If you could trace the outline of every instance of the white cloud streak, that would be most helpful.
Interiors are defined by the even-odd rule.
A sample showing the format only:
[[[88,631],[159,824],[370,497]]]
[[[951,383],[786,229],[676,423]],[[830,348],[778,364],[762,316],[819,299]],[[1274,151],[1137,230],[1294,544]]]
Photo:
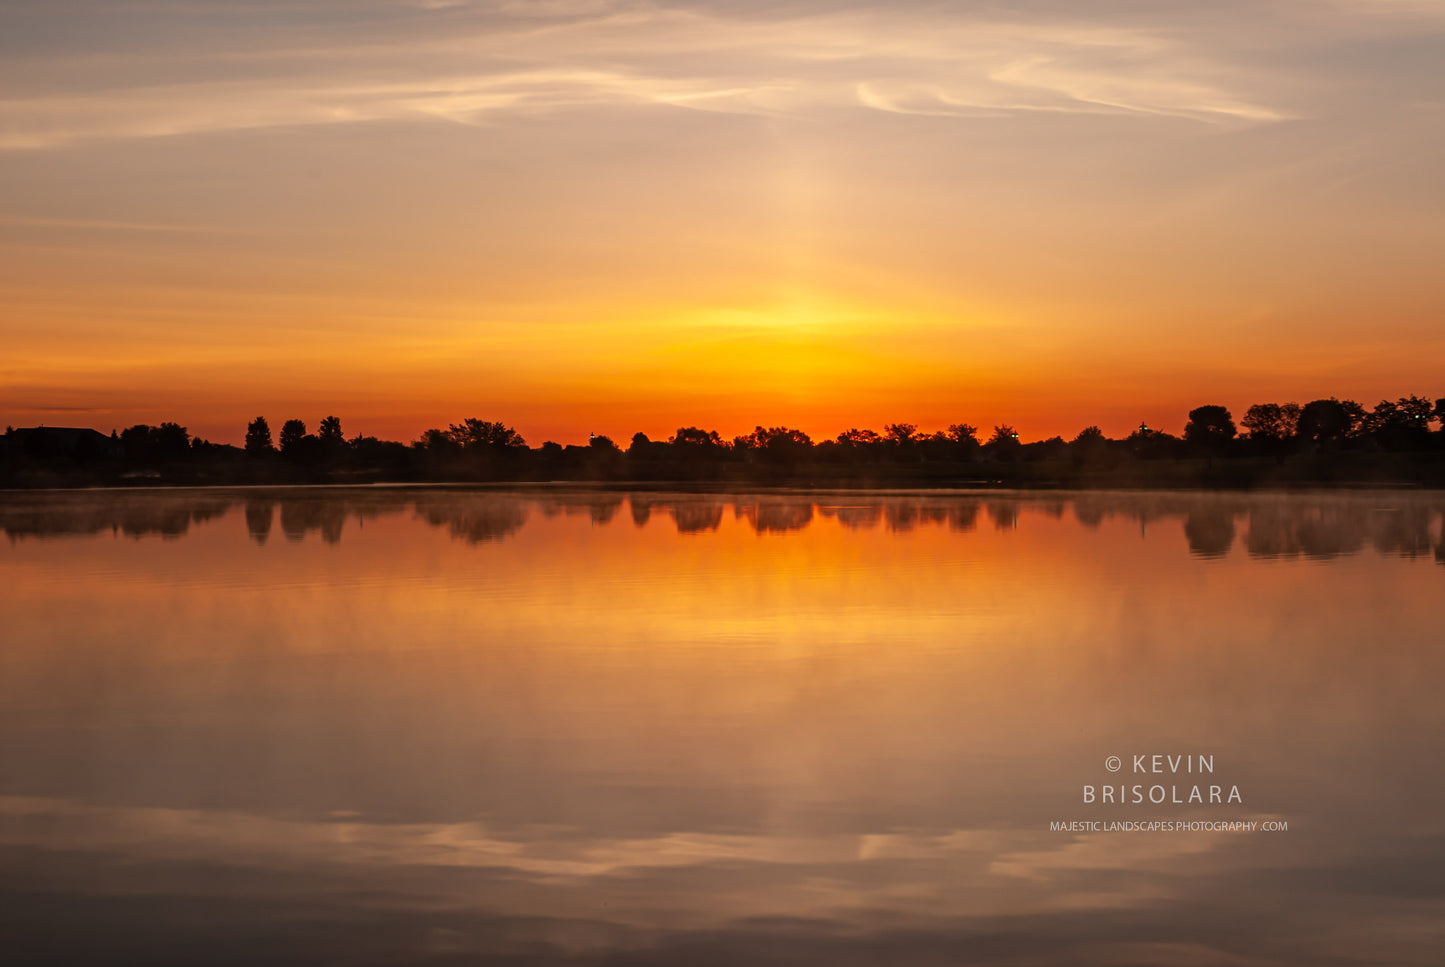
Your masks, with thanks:
[[[215,59],[159,53],[145,75],[168,74],[166,80],[138,86],[126,74],[124,57],[69,55],[47,62],[50,90],[28,78],[23,91],[0,92],[0,150],[38,150],[89,140],[142,138],[288,127],[436,119],[467,124],[501,123],[509,118],[620,106],[798,117],[827,111],[882,111],[896,114],[962,118],[998,117],[1018,113],[1120,114],[1233,124],[1274,121],[1292,113],[1268,100],[1268,75],[1244,69],[1162,30],[1131,26],[1085,26],[1060,21],[1002,22],[908,12],[824,11],[778,19],[642,6],[610,7],[553,10],[551,18],[469,22],[389,40],[368,33],[320,49],[284,35],[270,36],[247,51],[218,53]]]

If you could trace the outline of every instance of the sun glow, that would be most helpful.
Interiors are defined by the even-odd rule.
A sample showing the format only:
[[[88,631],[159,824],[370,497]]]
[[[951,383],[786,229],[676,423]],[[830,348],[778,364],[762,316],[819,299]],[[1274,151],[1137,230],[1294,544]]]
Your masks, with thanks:
[[[1431,393],[1445,297],[1432,256],[1445,221],[1438,112],[1419,92],[1438,86],[1444,59],[1415,56],[1445,25],[1430,5],[1355,5],[1307,15],[1287,6],[1254,24],[1245,49],[1234,14],[1203,12],[1175,21],[1122,10],[1084,22],[1047,4],[999,20],[983,12],[906,3],[883,10],[810,4],[791,12],[603,4],[413,6],[373,19],[345,5],[316,4],[290,22],[256,13],[220,29],[197,20],[182,37],[160,13],[111,4],[96,16],[135,18],[101,43],[76,25],[53,31],[53,46],[7,48],[0,134],[0,410],[6,423],[118,427],[173,418],[208,438],[235,443],[256,412],[310,418],[337,411],[351,430],[403,439],[468,415],[508,420],[530,439],[582,440],[600,424],[619,436],[705,422],[727,434],[784,422],[820,436],[881,421],[1010,423],[1031,439],[1095,425],[1119,435],[1145,421],[1174,430],[1206,398],[1241,409],[1258,400]]]

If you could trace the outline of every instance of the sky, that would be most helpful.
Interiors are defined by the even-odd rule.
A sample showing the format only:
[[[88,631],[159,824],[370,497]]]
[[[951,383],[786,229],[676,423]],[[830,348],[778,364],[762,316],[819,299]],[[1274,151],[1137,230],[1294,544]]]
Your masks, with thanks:
[[[1445,395],[1445,4],[1434,0],[1314,0],[926,3],[372,0],[0,0],[0,423],[117,427],[175,419],[207,439],[239,443],[247,420],[341,416],[345,431],[401,439],[472,416],[511,423],[533,444],[702,426],[733,436],[758,424],[798,426],[818,438],[885,423],[1014,425],[1027,440],[1097,425],[1117,436],[1143,421],[1177,432],[1193,405],[1295,400]]]

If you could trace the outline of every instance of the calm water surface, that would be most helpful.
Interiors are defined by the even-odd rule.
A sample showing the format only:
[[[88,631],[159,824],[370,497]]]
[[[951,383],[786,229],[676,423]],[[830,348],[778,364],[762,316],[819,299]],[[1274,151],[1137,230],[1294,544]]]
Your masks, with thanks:
[[[0,945],[7,963],[664,964],[1440,964],[1445,946],[1445,702],[1444,495],[695,495],[422,489],[0,495]],[[1085,803],[1085,785],[1102,786],[1239,789],[1240,803]],[[1051,829],[1051,822],[1258,822],[1256,831]],[[1213,774],[1135,774],[1135,755],[1212,756]]]

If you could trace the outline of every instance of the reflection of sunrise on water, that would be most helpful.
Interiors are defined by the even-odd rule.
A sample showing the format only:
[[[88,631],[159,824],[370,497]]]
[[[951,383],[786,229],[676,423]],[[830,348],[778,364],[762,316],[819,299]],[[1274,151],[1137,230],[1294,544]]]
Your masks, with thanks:
[[[763,917],[797,923],[767,928],[829,960],[841,935],[856,943],[961,943],[1018,922],[1076,962],[1095,956],[1066,938],[1086,911],[1106,938],[1176,907],[1178,928],[1230,950],[1209,919],[1242,897],[1270,897],[1283,876],[1313,899],[1249,930],[1249,942],[1315,951],[1323,910],[1350,900],[1327,871],[1383,867],[1420,877],[1439,838],[1430,792],[1405,766],[1440,734],[1436,637],[1441,504],[1429,495],[752,495],[424,490],[229,491],[26,498],[4,510],[6,608],[17,647],[6,651],[0,735],[7,768],[0,813],[5,845],[64,890],[135,905],[138,937],[157,922],[143,898],[185,894],[204,868],[251,872],[211,887],[196,928],[234,938],[238,915],[268,923],[267,904],[284,902],[337,927],[359,914],[318,901],[347,881],[381,892],[367,915],[402,932],[474,915],[507,924],[489,941],[460,926],[459,950],[521,950],[539,916],[549,943],[585,951],[678,949],[704,935],[747,946]],[[1206,754],[1224,783],[1244,790],[1244,804],[1083,805],[1083,784],[1184,783],[1180,776],[1112,777],[1102,759],[1139,750]],[[1051,821],[1286,821],[1289,832],[1056,833]],[[1385,950],[1401,913],[1363,913],[1329,927],[1330,945]],[[119,861],[147,870],[141,881],[115,872]],[[1394,805],[1388,826],[1377,822],[1382,795]]]

